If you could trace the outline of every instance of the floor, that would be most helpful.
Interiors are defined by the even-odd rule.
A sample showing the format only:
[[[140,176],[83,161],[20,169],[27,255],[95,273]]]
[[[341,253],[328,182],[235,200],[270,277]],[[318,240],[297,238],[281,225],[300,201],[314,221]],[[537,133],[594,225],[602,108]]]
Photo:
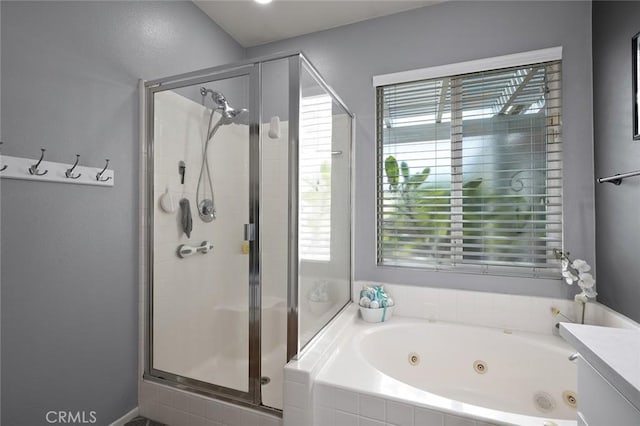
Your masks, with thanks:
[[[139,416],[126,423],[125,426],[166,426],[166,425],[154,421],[140,416]]]

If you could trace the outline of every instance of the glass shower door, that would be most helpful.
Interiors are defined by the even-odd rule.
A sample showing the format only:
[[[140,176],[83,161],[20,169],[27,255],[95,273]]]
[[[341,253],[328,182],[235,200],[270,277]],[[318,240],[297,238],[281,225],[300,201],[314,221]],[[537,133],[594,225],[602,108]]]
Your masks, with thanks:
[[[246,400],[256,400],[255,387],[250,384],[250,348],[250,320],[256,321],[256,311],[249,308],[258,288],[256,253],[258,244],[253,238],[256,222],[253,212],[256,196],[251,181],[252,141],[250,125],[254,113],[249,104],[251,70],[238,70],[221,78],[202,79],[196,84],[156,89],[153,96],[153,143],[151,160],[154,180],[149,202],[152,209],[148,216],[153,219],[151,275],[150,367],[152,375]]]

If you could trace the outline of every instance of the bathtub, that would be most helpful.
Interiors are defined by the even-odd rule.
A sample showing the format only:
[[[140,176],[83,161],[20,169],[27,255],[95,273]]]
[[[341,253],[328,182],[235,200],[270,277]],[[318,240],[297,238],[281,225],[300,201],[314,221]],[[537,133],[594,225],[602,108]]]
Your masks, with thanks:
[[[419,413],[432,413],[443,418],[453,416],[461,424],[542,426],[547,425],[576,426],[576,365],[567,358],[575,351],[558,336],[397,317],[381,324],[369,324],[356,317],[357,311],[351,309],[343,314],[355,317],[340,334],[336,347],[316,376],[314,382],[316,390],[314,408],[320,413],[328,406],[340,413],[362,410],[363,401],[377,401],[389,410],[389,404],[412,407],[410,417],[415,416],[415,425],[432,425],[427,421],[418,421]],[[363,417],[384,420],[384,412],[375,415],[376,404],[369,404],[373,414],[359,413]],[[320,414],[314,421],[314,426],[324,426],[327,421]],[[350,409],[348,400],[354,396],[358,402]],[[442,424],[440,419],[435,424]]]

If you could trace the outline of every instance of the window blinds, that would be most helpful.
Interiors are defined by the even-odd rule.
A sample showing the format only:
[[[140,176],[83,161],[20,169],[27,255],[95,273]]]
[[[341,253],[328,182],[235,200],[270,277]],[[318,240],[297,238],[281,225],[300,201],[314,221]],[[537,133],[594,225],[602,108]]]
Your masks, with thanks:
[[[377,196],[377,255],[379,264],[386,265],[479,271],[485,273],[533,276],[556,276],[559,264],[553,255],[553,248],[561,248],[562,219],[561,84],[561,62],[546,63],[377,87],[377,153],[378,159]]]
[[[299,201],[299,248],[301,258],[305,260],[330,261],[331,221],[331,198],[332,100],[328,95],[302,97],[301,103],[299,161],[300,194]]]

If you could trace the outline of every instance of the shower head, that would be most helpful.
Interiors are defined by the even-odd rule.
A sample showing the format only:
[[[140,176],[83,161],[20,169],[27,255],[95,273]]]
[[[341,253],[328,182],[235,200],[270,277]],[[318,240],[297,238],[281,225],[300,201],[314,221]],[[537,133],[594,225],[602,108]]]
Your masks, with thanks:
[[[220,125],[224,125],[234,123],[238,124],[243,123],[248,116],[248,109],[236,109],[230,106],[225,97],[222,93],[201,87],[200,92],[203,97],[203,103],[207,94],[210,93],[212,100],[216,106],[216,109],[220,111],[222,116],[219,122]]]
[[[246,120],[248,117],[249,110],[244,108],[240,109],[236,109],[228,106],[228,103],[222,112],[221,124],[223,125],[235,123],[236,124],[246,124]]]

